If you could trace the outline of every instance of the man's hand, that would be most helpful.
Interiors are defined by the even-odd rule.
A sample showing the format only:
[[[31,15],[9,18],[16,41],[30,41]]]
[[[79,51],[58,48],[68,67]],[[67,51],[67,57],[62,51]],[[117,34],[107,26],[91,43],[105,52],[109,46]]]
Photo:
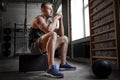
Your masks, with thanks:
[[[60,16],[61,17],[57,20],[59,20],[59,24],[58,35],[60,36],[64,36],[64,32],[63,19],[63,15],[59,13],[56,13],[56,16]]]
[[[58,18],[58,20],[63,19],[63,15],[59,13],[56,13],[56,15]]]

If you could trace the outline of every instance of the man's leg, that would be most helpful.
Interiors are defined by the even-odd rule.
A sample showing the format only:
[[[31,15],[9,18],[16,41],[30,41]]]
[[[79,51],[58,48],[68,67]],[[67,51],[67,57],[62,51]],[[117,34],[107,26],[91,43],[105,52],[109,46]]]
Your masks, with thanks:
[[[42,44],[42,49],[45,51],[47,51],[48,57],[48,64],[50,69],[51,67],[51,65],[54,64],[54,60],[55,46],[53,45],[56,45],[57,34],[54,32],[50,32],[44,35],[39,39],[42,41],[40,41]],[[40,43],[40,45],[41,45],[41,44]]]
[[[66,60],[67,51],[68,47],[68,38],[65,36],[61,36],[63,37],[58,37],[56,44],[56,48],[60,47],[61,60],[61,64],[65,64]]]
[[[48,41],[46,46],[47,54],[48,52],[48,57],[49,69],[51,69],[51,67],[54,63],[54,59],[55,51],[55,47],[57,38],[57,34],[56,33],[52,33],[54,34],[48,38]]]
[[[59,46],[61,47],[60,50],[61,48],[60,52],[61,50],[60,54],[61,52],[61,63],[59,67],[59,70],[63,70],[61,71],[66,70],[75,70],[77,68],[75,67],[74,67],[67,63],[66,58],[67,54],[68,42],[68,38],[65,36],[61,36],[63,37],[60,37],[57,39],[56,48]]]
[[[55,47],[57,38],[57,34],[55,32],[51,32],[49,33],[48,33],[43,36],[42,36],[40,40],[42,41],[40,41],[42,44],[42,49],[47,51],[48,55],[48,66],[49,70],[48,68],[47,73],[48,73],[53,76],[63,78],[64,75],[61,73],[59,71],[56,67],[56,65],[54,65],[54,56],[56,47],[55,49]]]

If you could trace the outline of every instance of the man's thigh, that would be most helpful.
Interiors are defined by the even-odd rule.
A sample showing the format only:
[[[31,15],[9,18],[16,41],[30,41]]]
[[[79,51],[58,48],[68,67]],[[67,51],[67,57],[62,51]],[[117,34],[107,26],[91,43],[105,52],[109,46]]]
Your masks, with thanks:
[[[47,33],[42,36],[41,37],[39,40],[39,41],[41,44],[41,48],[45,51],[46,51],[46,47],[49,39],[53,33],[51,32],[49,32]]]

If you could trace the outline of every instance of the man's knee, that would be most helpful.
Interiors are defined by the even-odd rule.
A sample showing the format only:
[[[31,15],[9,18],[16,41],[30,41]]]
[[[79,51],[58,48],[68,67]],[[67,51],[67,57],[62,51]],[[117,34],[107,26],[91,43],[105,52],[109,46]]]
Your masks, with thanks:
[[[51,37],[56,40],[57,38],[57,33],[55,32],[51,32]]]
[[[68,43],[68,37],[67,36],[63,36],[64,42],[67,43]]]

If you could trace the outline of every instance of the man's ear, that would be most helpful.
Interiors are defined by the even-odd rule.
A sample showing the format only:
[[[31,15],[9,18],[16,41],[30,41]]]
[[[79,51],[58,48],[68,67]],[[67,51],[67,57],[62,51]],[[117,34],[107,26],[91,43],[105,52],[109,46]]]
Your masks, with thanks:
[[[45,11],[45,7],[44,7],[41,9],[43,13]]]
[[[41,8],[41,11],[43,11],[43,8]]]

